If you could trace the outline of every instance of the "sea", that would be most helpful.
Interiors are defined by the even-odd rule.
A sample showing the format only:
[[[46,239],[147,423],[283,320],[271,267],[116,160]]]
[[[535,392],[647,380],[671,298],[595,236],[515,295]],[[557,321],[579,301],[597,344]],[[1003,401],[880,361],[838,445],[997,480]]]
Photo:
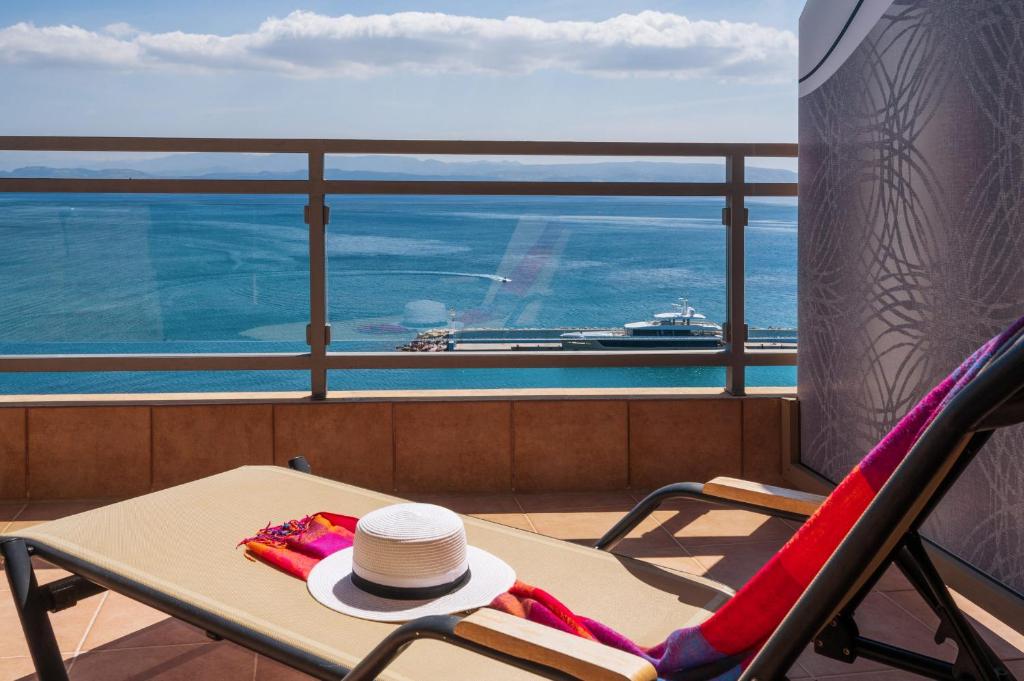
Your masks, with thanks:
[[[726,319],[725,232],[721,218],[723,199],[683,198],[329,196],[328,301],[332,351],[392,351],[425,329],[451,326],[467,328],[616,327],[669,310],[683,298],[712,321]],[[304,197],[0,194],[0,354],[304,352],[309,305],[308,227],[303,222]],[[724,368],[671,368],[331,370],[330,390],[355,390],[568,387],[724,386]],[[746,305],[749,326],[796,326],[797,212],[796,199],[749,199],[750,221],[746,233]],[[309,374],[301,371],[237,371],[228,372],[130,372],[0,373],[0,394],[309,390]],[[795,386],[795,367],[748,368],[748,385]]]

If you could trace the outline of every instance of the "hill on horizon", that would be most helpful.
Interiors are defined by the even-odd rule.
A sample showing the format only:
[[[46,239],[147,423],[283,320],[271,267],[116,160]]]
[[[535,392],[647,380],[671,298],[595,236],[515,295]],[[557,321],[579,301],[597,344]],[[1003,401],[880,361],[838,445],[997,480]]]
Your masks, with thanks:
[[[372,155],[368,156],[328,156],[325,173],[326,179],[389,179],[404,180],[427,179],[515,181],[724,182],[724,164],[663,161],[608,161],[553,163],[526,163],[502,160],[448,161],[401,156]],[[71,158],[66,163],[40,163],[27,154],[7,158],[5,164],[10,170],[0,170],[0,177],[35,178],[91,178],[123,179],[169,178],[192,179],[302,179],[306,177],[305,158],[298,155],[214,154],[198,153],[170,155],[149,159],[89,161]],[[790,170],[747,165],[747,180],[751,182],[795,182],[798,174]],[[18,166],[19,159],[28,162]]]

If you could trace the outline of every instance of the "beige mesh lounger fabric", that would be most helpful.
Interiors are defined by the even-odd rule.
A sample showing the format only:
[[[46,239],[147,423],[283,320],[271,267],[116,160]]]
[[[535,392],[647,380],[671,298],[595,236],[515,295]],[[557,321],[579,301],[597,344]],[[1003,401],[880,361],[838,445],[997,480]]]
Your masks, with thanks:
[[[348,617],[321,606],[308,595],[303,583],[264,564],[247,560],[237,542],[260,526],[323,510],[357,516],[400,499],[278,467],[246,467],[33,527],[16,533],[30,544],[68,556],[79,566],[64,566],[86,575],[82,563],[144,587],[163,599],[181,600],[201,616],[217,617],[335,665],[351,669],[396,627]],[[521,579],[549,590],[577,610],[605,622],[638,642],[659,641],[667,631],[699,622],[728,599],[732,591],[716,583],[637,561],[472,518],[464,518],[470,542],[508,561]],[[500,681],[535,677],[529,673],[438,641],[424,640],[410,647],[391,665],[383,678],[398,680],[456,679]],[[188,543],[176,538],[188,534]]]

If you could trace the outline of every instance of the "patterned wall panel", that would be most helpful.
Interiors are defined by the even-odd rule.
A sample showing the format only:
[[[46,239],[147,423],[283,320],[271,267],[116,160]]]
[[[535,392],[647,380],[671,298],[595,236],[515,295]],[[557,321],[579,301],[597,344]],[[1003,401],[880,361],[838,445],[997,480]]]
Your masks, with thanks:
[[[800,99],[800,347],[799,391],[802,402],[803,462],[832,480],[839,480],[909,407],[981,342],[1024,313],[1024,2],[1001,0],[897,0],[830,80]],[[926,535],[1019,592],[1024,592],[1024,427],[1000,433],[961,479],[929,523]]]

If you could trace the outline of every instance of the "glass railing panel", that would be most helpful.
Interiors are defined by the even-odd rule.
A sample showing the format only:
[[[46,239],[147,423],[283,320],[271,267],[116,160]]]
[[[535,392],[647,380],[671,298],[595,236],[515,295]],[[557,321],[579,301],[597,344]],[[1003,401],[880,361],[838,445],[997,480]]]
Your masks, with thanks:
[[[304,352],[308,309],[308,230],[303,221],[303,197],[253,196],[57,194],[0,194],[0,291],[0,354],[55,354]]]
[[[308,176],[308,158],[306,154],[196,153],[130,152],[0,151],[0,178],[126,179],[290,179],[305,180]]]
[[[602,368],[562,368],[442,369],[332,370],[328,373],[331,391],[404,390],[532,389],[537,388],[571,389],[632,388],[674,388],[697,387],[722,388],[725,380],[725,369],[718,367],[606,367]]]
[[[272,392],[293,391],[308,393],[310,386],[309,371],[183,371],[149,372],[120,371],[116,372],[64,372],[0,373],[0,395],[95,394],[252,392]]]
[[[748,388],[767,387],[775,387],[792,388],[795,392],[797,384],[797,366],[748,366],[746,370],[746,384]]]
[[[747,201],[749,212],[749,223],[746,229],[746,249],[745,296],[749,335],[748,347],[794,347],[797,334],[797,198],[785,197],[781,198],[754,198]]]
[[[360,155],[328,154],[325,158],[325,178],[331,180],[426,180],[545,182],[678,182],[719,183],[725,181],[725,167],[722,157],[701,158],[697,157],[680,158],[666,157],[468,156],[462,155]]]
[[[469,352],[591,349],[614,352],[626,349],[704,349],[721,347],[717,326],[725,315],[725,233],[721,221],[722,199],[697,198],[332,196],[328,246],[329,317],[332,327],[331,352],[418,350]],[[681,330],[659,325],[678,313],[682,297],[706,317],[698,335],[683,340]],[[679,381],[686,368],[665,381]],[[542,383],[558,373],[540,373]],[[568,382],[576,375],[560,374]]]

